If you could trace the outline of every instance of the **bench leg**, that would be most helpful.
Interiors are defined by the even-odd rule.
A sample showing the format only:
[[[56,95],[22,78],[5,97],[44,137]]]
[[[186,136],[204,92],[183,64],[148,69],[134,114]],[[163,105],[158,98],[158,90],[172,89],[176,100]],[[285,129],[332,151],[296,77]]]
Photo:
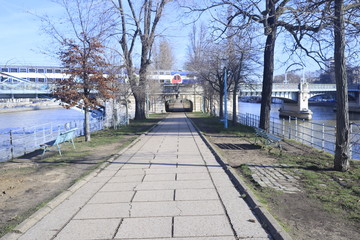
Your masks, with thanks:
[[[76,149],[74,143],[73,139],[71,139],[71,143],[72,143],[74,149]]]
[[[47,146],[45,145],[44,144],[42,156],[44,155],[47,149]]]
[[[60,157],[62,155],[61,152],[60,145],[58,143],[57,147],[59,152]]]

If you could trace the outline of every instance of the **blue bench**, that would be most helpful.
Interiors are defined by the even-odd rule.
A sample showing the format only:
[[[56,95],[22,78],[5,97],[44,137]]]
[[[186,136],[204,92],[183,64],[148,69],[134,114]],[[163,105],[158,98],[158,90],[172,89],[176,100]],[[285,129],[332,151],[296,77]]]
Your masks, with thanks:
[[[43,149],[43,154],[41,155],[44,155],[46,151],[50,148],[54,146],[57,146],[59,153],[61,156],[61,152],[60,145],[65,142],[71,142],[74,148],[75,149],[76,149],[74,143],[73,138],[74,140],[77,128],[74,128],[61,133],[59,133],[59,134],[55,140],[51,141],[41,145],[41,146]]]
[[[278,147],[281,149],[282,149],[281,143],[280,143],[282,139],[269,133],[268,133],[264,130],[260,128],[256,128],[255,126],[255,135],[256,133],[255,141],[255,145],[256,143],[258,138],[260,138],[264,139],[264,144],[269,145],[273,143]]]

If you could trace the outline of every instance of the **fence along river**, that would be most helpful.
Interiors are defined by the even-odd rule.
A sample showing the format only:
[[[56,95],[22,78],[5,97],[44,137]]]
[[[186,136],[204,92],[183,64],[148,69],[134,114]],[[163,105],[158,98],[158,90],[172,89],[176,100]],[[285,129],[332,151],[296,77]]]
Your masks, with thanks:
[[[17,157],[38,149],[41,144],[55,139],[59,131],[63,131],[67,128],[71,128],[78,127],[77,136],[82,135],[83,127],[83,121],[84,117],[82,112],[76,110],[60,108],[32,111],[27,111],[4,113],[0,113],[0,161],[5,161],[15,157]],[[94,118],[91,122],[92,132],[102,128],[102,122]]]
[[[316,106],[310,105],[310,108],[313,112],[313,119],[310,121],[305,121],[298,119],[279,119],[279,115],[278,110],[281,106],[281,104],[272,104],[271,111],[271,117],[270,132],[283,138],[292,139],[328,152],[334,153],[335,145],[336,117],[336,113],[334,110],[334,106],[324,105],[326,106]],[[239,102],[239,122],[251,126],[258,126],[260,111],[260,104],[256,103]],[[352,157],[356,159],[360,159],[360,113],[350,113],[351,131],[350,140],[352,144]]]

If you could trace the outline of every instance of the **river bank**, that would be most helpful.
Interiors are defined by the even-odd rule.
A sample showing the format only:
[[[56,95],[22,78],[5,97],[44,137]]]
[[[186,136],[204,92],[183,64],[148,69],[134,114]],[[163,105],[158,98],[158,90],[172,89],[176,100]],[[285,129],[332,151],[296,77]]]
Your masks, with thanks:
[[[26,111],[32,111],[50,109],[62,108],[62,107],[59,103],[52,100],[27,99],[11,99],[7,100],[2,100],[0,103],[0,114],[3,113],[19,112]]]

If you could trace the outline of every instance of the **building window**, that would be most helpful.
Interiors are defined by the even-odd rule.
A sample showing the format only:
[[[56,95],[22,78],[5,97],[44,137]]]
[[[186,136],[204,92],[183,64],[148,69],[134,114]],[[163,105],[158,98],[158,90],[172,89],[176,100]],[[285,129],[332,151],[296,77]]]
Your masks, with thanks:
[[[8,68],[1,68],[1,72],[8,72]]]
[[[38,82],[45,82],[45,79],[43,78],[38,78]]]
[[[61,70],[59,69],[55,69],[55,73],[61,73]]]
[[[160,72],[159,75],[164,75],[164,72]]]
[[[35,82],[36,79],[34,78],[30,78],[31,83],[32,82]]]
[[[44,73],[45,72],[44,69],[37,69],[37,72],[40,73]]]
[[[35,73],[36,72],[34,68],[29,68],[28,71],[30,73]]]
[[[47,82],[50,83],[51,83],[55,80],[52,78],[47,78]]]
[[[28,72],[27,71],[27,69],[25,68],[21,68],[20,67],[19,72],[24,73]]]
[[[10,72],[18,72],[18,68],[10,68]]]
[[[53,70],[51,69],[47,69],[46,72],[49,73],[53,73]]]

